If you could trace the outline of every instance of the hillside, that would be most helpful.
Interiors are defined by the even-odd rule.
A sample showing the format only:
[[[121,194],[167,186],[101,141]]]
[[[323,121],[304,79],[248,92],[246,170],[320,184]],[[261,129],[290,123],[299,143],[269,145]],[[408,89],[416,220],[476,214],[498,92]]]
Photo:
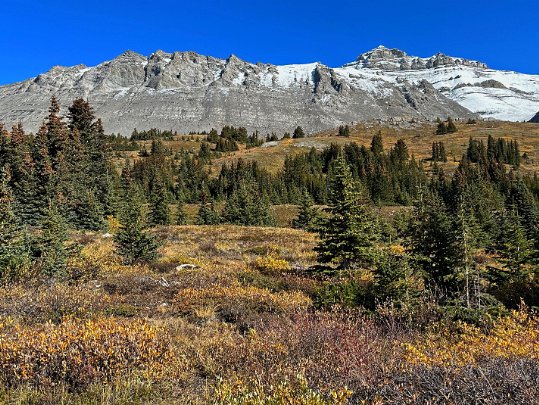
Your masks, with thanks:
[[[338,129],[323,131],[307,138],[282,140],[265,143],[260,147],[247,149],[243,148],[236,152],[230,152],[212,161],[214,175],[222,165],[241,159],[258,162],[260,166],[274,173],[281,169],[286,156],[303,153],[314,147],[319,150],[328,147],[333,143],[341,145],[352,142],[362,145],[370,146],[373,135],[381,131],[385,148],[389,149],[400,139],[404,139],[411,154],[421,160],[427,160],[431,158],[432,142],[444,142],[450,160],[444,164],[447,168],[456,167],[467,147],[470,138],[486,141],[489,135],[495,138],[506,138],[518,141],[522,154],[526,153],[528,157],[522,164],[522,169],[526,172],[532,172],[539,171],[539,125],[532,123],[491,122],[479,121],[474,124],[458,123],[458,132],[451,134],[435,135],[436,128],[434,124],[397,125],[377,124],[359,124],[350,127],[350,137],[338,136]],[[163,140],[164,145],[174,151],[185,150],[196,152],[205,136],[178,136],[176,140],[172,141]],[[130,158],[136,158],[136,153],[132,152]],[[151,142],[142,142],[148,146]]]

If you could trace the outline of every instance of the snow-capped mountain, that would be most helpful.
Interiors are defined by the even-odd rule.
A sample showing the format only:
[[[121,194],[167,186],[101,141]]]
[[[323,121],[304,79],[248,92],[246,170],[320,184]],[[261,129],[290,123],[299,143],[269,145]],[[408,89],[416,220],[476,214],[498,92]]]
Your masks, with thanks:
[[[81,97],[88,99],[104,122],[107,131],[128,135],[133,128],[146,129],[153,127],[183,131],[206,130],[228,124],[266,132],[283,133],[301,124],[309,133],[346,123],[371,119],[426,120],[449,116],[460,118],[481,117],[517,121],[530,119],[539,109],[539,76],[492,70],[482,63],[438,54],[429,58],[411,57],[401,50],[379,47],[358,57],[356,61],[337,68],[331,68],[319,63],[278,66],[260,63],[254,64],[243,61],[232,55],[226,60],[203,56],[193,52],[156,52],[148,57],[129,51],[110,61],[94,66],[54,67],[49,71],[29,80],[0,87],[0,120],[10,125],[20,121],[29,130],[35,131],[45,116],[51,95],[56,95],[66,107],[74,98]]]

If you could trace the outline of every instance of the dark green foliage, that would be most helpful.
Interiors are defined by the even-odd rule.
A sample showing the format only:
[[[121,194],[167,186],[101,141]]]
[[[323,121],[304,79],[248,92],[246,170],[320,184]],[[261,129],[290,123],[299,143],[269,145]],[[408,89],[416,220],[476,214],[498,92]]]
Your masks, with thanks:
[[[303,130],[301,126],[297,126],[294,131],[292,136],[294,139],[299,138],[304,138],[305,136],[304,130]]]
[[[438,118],[437,121],[438,125],[437,126],[436,134],[441,135],[450,133],[454,133],[458,131],[458,129],[455,124],[452,118],[450,117],[449,116],[446,122],[442,121]]]
[[[379,131],[373,136],[371,144],[371,152],[376,156],[378,156],[382,154],[384,150],[382,136],[381,131]]]
[[[73,211],[75,215],[74,221],[78,229],[80,229],[96,231],[105,229],[104,212],[102,205],[98,200],[94,191],[88,189],[86,190],[77,190],[78,197],[73,207]]]
[[[447,162],[447,157],[445,149],[445,146],[443,142],[433,142],[432,145],[432,156],[431,160],[434,162]]]
[[[209,143],[205,142],[202,142],[200,146],[200,149],[198,155],[199,159],[200,159],[208,163],[211,157],[211,149]]]
[[[153,236],[149,235],[145,229],[147,226],[147,216],[144,208],[143,201],[140,190],[134,185],[128,192],[120,217],[121,228],[114,238],[118,254],[122,257],[124,264],[131,264],[141,262],[151,262],[157,258],[157,250],[158,246]]]
[[[415,210],[415,214],[408,233],[410,238],[409,246],[414,255],[419,266],[425,271],[427,281],[433,286],[442,288],[446,288],[448,284],[448,278],[452,275],[456,259],[455,243],[456,239],[454,224],[446,206],[439,196],[432,194],[425,195],[421,194]]]
[[[447,133],[454,133],[458,131],[458,130],[452,118],[450,117],[448,117],[447,124]]]
[[[0,280],[4,282],[15,281],[23,277],[28,270],[31,264],[31,260],[30,249],[28,245],[28,236],[24,231],[13,209],[13,197],[8,185],[9,175],[4,169],[0,173]]]
[[[200,205],[199,210],[196,217],[195,222],[198,225],[216,225],[221,223],[221,217],[219,213],[216,209],[215,204],[213,200],[209,201],[203,201]]]
[[[315,249],[318,255],[318,260],[322,263],[334,264],[340,269],[347,269],[358,266],[371,266],[375,261],[376,253],[375,244],[378,239],[378,230],[370,209],[368,200],[363,189],[353,178],[350,170],[343,156],[340,156],[334,163],[330,174],[328,203],[329,207],[326,210],[328,217],[321,220],[321,224],[319,229],[320,243]]]
[[[498,242],[498,249],[502,258],[502,262],[509,271],[512,277],[522,277],[527,273],[523,271],[523,266],[531,262],[533,251],[533,243],[528,237],[525,229],[522,223],[521,218],[516,208],[512,207],[505,212],[500,228],[501,230]]]
[[[297,229],[301,229],[309,231],[313,231],[317,222],[319,215],[318,210],[313,206],[314,202],[307,190],[304,190],[301,197],[298,216],[292,221],[292,226]]]
[[[149,140],[155,140],[159,139],[170,140],[174,139],[174,136],[177,136],[177,133],[173,133],[172,131],[162,131],[158,129],[153,128],[149,130],[143,131],[139,131],[135,128],[132,133],[130,139],[134,141]]]
[[[265,226],[272,225],[274,222],[269,211],[269,203],[267,199],[259,193],[255,183],[251,182],[242,182],[238,188],[234,190],[232,194],[226,201],[222,216],[224,222],[238,225],[257,226]]]
[[[342,126],[339,126],[338,133],[339,136],[348,137],[350,136],[350,129],[348,125],[343,125],[345,126],[340,125]]]
[[[41,233],[37,240],[35,250],[37,250],[37,262],[38,268],[42,276],[49,278],[61,278],[66,276],[67,272],[66,265],[69,254],[68,248],[66,247],[67,235],[67,226],[56,204],[50,201],[41,225]]]
[[[377,265],[375,275],[375,283],[376,297],[382,302],[390,301],[393,306],[409,311],[410,317],[414,306],[420,303],[419,299],[422,292],[422,279],[423,275],[414,270],[409,256],[404,252],[393,252],[389,249],[382,251],[377,261]]]
[[[182,199],[180,198],[177,205],[176,212],[176,224],[179,225],[187,225],[187,215],[185,211],[185,207]]]
[[[160,179],[156,179],[153,188],[153,194],[151,200],[151,208],[150,221],[152,225],[166,225],[170,224],[170,214],[168,204],[168,200],[167,191],[164,184]]]

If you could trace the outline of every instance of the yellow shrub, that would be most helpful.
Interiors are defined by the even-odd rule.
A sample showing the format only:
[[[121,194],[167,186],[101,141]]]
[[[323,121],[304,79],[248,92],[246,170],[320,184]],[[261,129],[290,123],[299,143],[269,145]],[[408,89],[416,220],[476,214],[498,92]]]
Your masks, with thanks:
[[[159,336],[158,330],[141,320],[131,321],[119,321],[113,318],[107,318],[98,320],[86,321],[67,319],[59,325],[48,323],[35,326],[6,325],[0,331],[0,380],[4,385],[11,386],[27,383],[41,387],[55,385],[61,383],[74,387],[85,386],[95,381],[110,380],[132,371],[143,371],[148,372],[157,371],[160,365],[169,357],[166,340]]]
[[[176,308],[185,313],[192,313],[196,310],[203,307],[212,307],[219,311],[238,313],[243,311],[289,313],[308,308],[311,304],[311,299],[299,292],[285,292],[273,293],[268,290],[251,286],[243,286],[235,285],[233,286],[215,286],[210,288],[202,289],[187,288],[181,291],[176,295],[175,300]]]
[[[292,270],[290,264],[285,260],[272,255],[268,255],[266,256],[261,256],[257,257],[253,263],[253,267],[263,273],[274,274],[278,274]]]
[[[214,393],[214,399],[216,404],[260,405],[266,404],[311,405],[339,405],[346,404],[353,393],[346,388],[337,390],[333,390],[326,394],[322,394],[309,388],[307,381],[303,376],[299,375],[296,382],[292,383],[288,381],[284,381],[276,386],[265,387],[258,381],[250,387],[242,381],[238,380],[232,383],[221,381],[218,385]]]
[[[455,338],[449,330],[445,330],[440,334],[429,336],[411,344],[404,344],[405,358],[409,364],[421,364],[442,366],[447,365],[454,365],[461,366],[469,364],[474,364],[479,360],[485,358],[522,358],[539,359],[539,318],[531,317],[524,312],[514,311],[511,316],[498,319],[490,332],[484,332],[472,325],[461,324],[461,333]]]

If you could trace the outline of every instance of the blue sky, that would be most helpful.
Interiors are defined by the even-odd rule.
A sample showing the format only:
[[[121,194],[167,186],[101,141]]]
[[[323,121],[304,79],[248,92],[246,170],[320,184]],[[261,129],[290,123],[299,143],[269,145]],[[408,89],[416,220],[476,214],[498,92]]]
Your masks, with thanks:
[[[362,1],[340,0],[327,1],[279,0],[266,1],[172,0],[82,0],[6,0],[0,7],[0,85],[32,77],[57,65],[95,64],[111,59],[128,49],[147,55],[158,49],[169,51],[191,50],[207,55],[225,58],[232,53],[247,61],[280,64],[320,61],[330,66],[339,66],[354,59],[360,54],[381,44],[402,49],[411,55],[428,56],[440,51],[450,55],[480,60],[494,68],[539,74],[539,6],[537,1],[527,0],[502,1],[498,0],[438,1],[434,0],[388,1],[380,0]]]

